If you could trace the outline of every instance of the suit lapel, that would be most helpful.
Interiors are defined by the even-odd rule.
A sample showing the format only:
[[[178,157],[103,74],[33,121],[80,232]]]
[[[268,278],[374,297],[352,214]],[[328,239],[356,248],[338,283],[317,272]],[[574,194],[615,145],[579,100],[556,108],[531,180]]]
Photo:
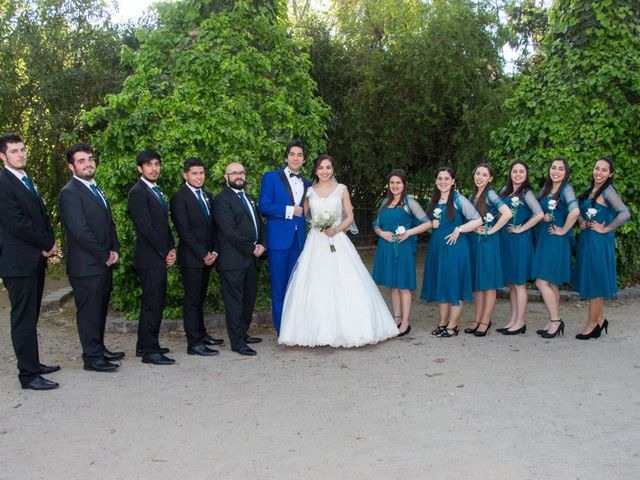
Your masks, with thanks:
[[[13,187],[16,193],[24,199],[23,205],[30,209],[37,206],[41,213],[47,217],[48,217],[43,203],[39,195],[37,197],[27,188],[25,184],[12,173],[3,168],[2,173]]]
[[[147,195],[151,196],[158,205],[162,211],[164,215],[168,217],[168,205],[167,203],[167,208],[164,208],[163,205],[160,200],[156,194],[144,181],[140,179],[138,182],[139,188],[143,189]]]
[[[282,170],[279,171],[279,176],[290,198],[292,203],[295,204],[295,201],[293,193],[290,185],[285,172],[283,168]]]
[[[105,203],[99,198],[87,187],[81,182],[75,178],[73,178],[74,184],[80,193],[82,195],[88,198],[98,206],[102,211],[106,213],[108,218],[111,220],[111,211],[107,200],[105,208]],[[101,194],[104,195],[100,189]],[[106,195],[105,197],[104,197],[106,202]]]

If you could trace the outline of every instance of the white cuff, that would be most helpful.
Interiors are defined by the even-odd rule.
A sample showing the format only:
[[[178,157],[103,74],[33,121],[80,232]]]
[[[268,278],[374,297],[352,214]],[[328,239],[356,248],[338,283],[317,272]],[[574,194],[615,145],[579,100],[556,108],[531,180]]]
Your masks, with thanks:
[[[294,206],[286,206],[285,215],[285,219],[292,219],[294,215]]]

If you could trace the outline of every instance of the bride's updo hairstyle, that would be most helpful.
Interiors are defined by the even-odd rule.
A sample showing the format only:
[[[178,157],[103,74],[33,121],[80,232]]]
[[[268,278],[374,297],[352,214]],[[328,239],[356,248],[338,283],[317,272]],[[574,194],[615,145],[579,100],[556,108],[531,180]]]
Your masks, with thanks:
[[[320,155],[315,159],[312,171],[311,179],[314,183],[318,181],[319,179],[316,173],[318,168],[323,160],[328,160],[331,164],[334,171],[335,173],[335,162],[333,158],[329,155],[327,154],[323,154],[321,155]]]

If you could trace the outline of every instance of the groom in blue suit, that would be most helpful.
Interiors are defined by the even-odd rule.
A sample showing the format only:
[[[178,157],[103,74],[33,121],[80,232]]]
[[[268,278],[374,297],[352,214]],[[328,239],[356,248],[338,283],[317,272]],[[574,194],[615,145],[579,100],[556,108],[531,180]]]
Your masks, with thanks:
[[[266,232],[269,248],[268,261],[271,286],[272,316],[275,329],[279,334],[284,299],[290,275],[303,248],[306,237],[306,228],[303,205],[307,189],[312,183],[300,174],[300,169],[304,163],[306,155],[306,148],[298,139],[288,144],[284,155],[287,165],[283,168],[265,173],[262,178],[259,205],[260,212],[266,217]]]

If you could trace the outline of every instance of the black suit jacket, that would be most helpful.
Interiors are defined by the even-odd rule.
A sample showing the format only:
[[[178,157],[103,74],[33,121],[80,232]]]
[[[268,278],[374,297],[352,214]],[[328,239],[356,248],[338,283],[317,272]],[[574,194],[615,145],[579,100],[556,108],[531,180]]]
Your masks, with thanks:
[[[72,276],[88,276],[102,274],[108,268],[105,263],[109,258],[110,251],[119,252],[119,244],[110,209],[98,198],[79,180],[72,178],[61,190],[59,198],[59,211],[66,235],[66,253],[67,273]]]
[[[232,189],[226,186],[215,198],[213,204],[214,217],[217,226],[218,252],[219,256],[216,262],[217,269],[221,271],[246,268],[253,262],[257,263],[260,260],[253,255],[256,243],[264,245],[264,231],[262,221],[255,204],[255,200],[249,195],[245,194],[252,208],[257,222],[258,230],[257,242],[253,221],[246,210],[242,201]]]
[[[134,252],[134,268],[141,269],[160,268],[166,265],[165,260],[170,250],[174,248],[174,242],[168,220],[168,212],[164,208],[156,195],[143,180],[139,180],[130,190],[128,196],[127,210],[133,221],[136,233],[136,240]]]
[[[204,215],[201,206],[193,192],[184,184],[171,198],[171,217],[179,237],[177,252],[177,264],[182,267],[192,268],[205,267],[203,259],[210,251],[216,251],[215,236],[215,225],[211,213],[207,220]],[[211,193],[203,189],[203,196],[208,205],[210,214],[213,199]]]
[[[31,193],[21,181],[10,171],[3,169],[0,173],[0,277],[23,277],[35,275],[47,262],[40,252],[51,250],[56,241],[48,214],[42,200]]]

